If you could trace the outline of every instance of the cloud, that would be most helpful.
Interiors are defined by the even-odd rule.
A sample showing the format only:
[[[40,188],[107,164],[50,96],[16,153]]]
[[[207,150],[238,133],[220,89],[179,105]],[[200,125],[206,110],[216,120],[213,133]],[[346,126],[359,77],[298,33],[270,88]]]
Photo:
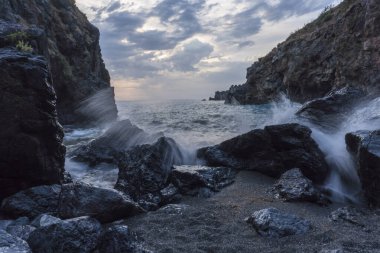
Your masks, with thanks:
[[[198,69],[193,66],[199,63],[203,59],[207,57],[212,53],[214,49],[212,45],[207,43],[204,43],[198,40],[193,40],[180,47],[177,53],[170,58],[169,61],[171,64],[173,70],[183,71],[184,72],[195,71]]]

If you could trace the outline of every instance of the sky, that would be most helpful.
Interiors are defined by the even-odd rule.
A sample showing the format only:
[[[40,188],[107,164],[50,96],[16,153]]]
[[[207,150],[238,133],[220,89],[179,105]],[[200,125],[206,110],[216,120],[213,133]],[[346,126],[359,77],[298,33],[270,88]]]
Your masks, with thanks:
[[[109,71],[118,100],[189,99],[201,99],[210,97],[218,90],[226,90],[232,85],[245,83],[246,70],[254,61],[270,52],[276,45],[286,39],[289,35],[317,17],[326,6],[338,4],[339,0],[194,0],[76,0],[77,5],[87,16],[92,23],[99,28],[101,36],[100,43],[104,60]]]

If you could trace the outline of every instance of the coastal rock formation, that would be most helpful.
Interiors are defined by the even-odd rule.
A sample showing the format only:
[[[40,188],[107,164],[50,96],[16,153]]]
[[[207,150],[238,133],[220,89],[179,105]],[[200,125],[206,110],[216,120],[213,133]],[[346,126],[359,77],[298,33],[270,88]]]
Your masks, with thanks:
[[[61,0],[45,1],[33,0],[29,1],[19,0],[0,0],[0,42],[0,46],[13,46],[21,40],[31,46],[36,54],[44,55],[47,60],[52,74],[54,88],[57,94],[57,109],[60,122],[64,124],[103,120],[108,121],[116,119],[117,113],[113,90],[110,86],[110,78],[102,59],[99,43],[99,32],[97,28],[90,24],[86,17],[76,6],[74,0]],[[1,37],[11,38],[7,43],[1,43]]]
[[[281,93],[285,93],[292,101],[305,102],[312,99],[323,97],[331,91],[348,85],[362,89],[371,94],[380,94],[380,74],[378,70],[380,65],[380,39],[379,35],[380,23],[380,6],[378,1],[374,0],[363,1],[359,0],[346,0],[336,7],[326,10],[314,21],[294,33],[284,42],[280,44],[267,55],[256,62],[247,70],[247,82],[240,87],[231,87],[228,101],[236,101],[241,104],[255,104],[266,103],[274,99]]]
[[[29,236],[28,243],[33,252],[62,253],[73,252],[88,253],[92,252],[95,248],[102,230],[101,224],[95,219],[87,217],[80,217],[74,219],[66,220],[47,226],[41,227],[33,231]]]
[[[104,189],[78,183],[74,184],[43,186],[38,186],[18,193],[5,199],[2,204],[1,209],[4,213],[14,217],[25,216],[33,218],[43,214],[50,214],[65,219],[83,216],[90,216],[95,218],[102,222],[111,222],[123,218],[135,215],[144,211],[134,202],[126,196],[115,190],[109,189]]]
[[[212,101],[222,101],[226,100],[228,92],[229,91],[216,91],[214,97],[210,97],[209,100]]]
[[[310,101],[303,105],[301,109],[295,114],[310,121],[314,124],[329,129],[335,129],[339,127],[342,122],[347,118],[354,107],[365,97],[365,93],[360,89],[352,87],[344,87],[344,88],[331,92],[327,96]]]
[[[62,143],[63,135],[63,130],[57,120],[56,101],[56,96],[51,83],[51,77],[45,60],[41,57],[9,49],[1,49],[0,54],[0,74],[1,78],[0,85],[1,92],[0,101],[0,117],[1,121],[0,128],[0,199],[27,188],[38,185],[60,183],[63,179],[65,152],[65,148]]]
[[[274,189],[280,199],[291,202],[296,201],[321,202],[321,192],[313,185],[312,181],[305,177],[300,170],[296,168],[286,172],[280,177],[279,181],[275,184]]]
[[[192,166],[182,165],[184,166],[175,166],[171,174],[171,180],[176,187],[184,194],[191,195],[197,195],[202,188],[207,188],[215,192],[233,183],[236,172],[229,168],[218,167]]]
[[[161,202],[160,195],[160,191],[168,185],[169,176],[172,170],[172,166],[181,162],[182,160],[182,154],[174,140],[166,137],[162,137],[155,143],[149,146],[149,144],[138,146],[126,152],[120,160],[119,165],[119,171],[118,180],[115,186],[115,188],[126,193],[146,208],[149,209],[143,202],[152,203],[154,207]]]
[[[352,133],[347,134],[345,140],[346,138],[347,149],[352,153],[356,160],[358,168],[358,173],[364,193],[369,205],[377,207],[380,206],[380,137],[380,130],[375,131],[360,131]]]
[[[295,168],[299,168],[306,177],[317,183],[322,183],[329,173],[329,169],[325,161],[323,153],[315,142],[311,137],[311,130],[304,126],[297,124],[280,125],[268,126],[263,129],[257,129],[223,142],[215,146],[203,148],[198,150],[198,157],[204,159],[208,166],[220,166],[243,170],[254,170],[260,172],[269,176],[278,178],[286,171]]]
[[[266,237],[278,238],[291,235],[296,235],[305,233],[311,229],[311,223],[304,219],[298,217],[292,214],[284,213],[275,208],[269,208],[261,210],[255,212],[247,219],[247,223],[252,225],[259,235]]]
[[[73,151],[74,159],[82,162],[86,162],[90,164],[90,166],[94,166],[100,163],[114,163],[116,164],[120,155],[133,147],[137,145],[148,144],[154,143],[159,138],[163,136],[163,133],[152,134],[148,134],[141,129],[134,125],[128,120],[123,120],[114,123],[103,135],[87,144],[78,148],[79,149]]]

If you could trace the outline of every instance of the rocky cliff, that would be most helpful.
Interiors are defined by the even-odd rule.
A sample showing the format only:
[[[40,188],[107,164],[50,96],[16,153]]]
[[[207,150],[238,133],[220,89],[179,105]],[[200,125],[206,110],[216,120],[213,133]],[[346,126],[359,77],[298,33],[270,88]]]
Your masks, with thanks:
[[[325,11],[313,22],[293,34],[284,42],[280,44],[267,55],[256,62],[247,70],[247,80],[244,85],[231,87],[226,102],[238,102],[242,104],[256,104],[265,103],[275,98],[281,93],[286,93],[291,100],[302,102],[323,96],[331,91],[348,85],[362,89],[370,94],[379,93],[380,87],[380,2],[376,0],[345,0],[338,6]]]
[[[103,63],[99,43],[99,32],[97,28],[90,24],[86,17],[75,5],[75,0],[0,0],[0,30],[8,39],[8,44],[22,41],[33,48],[35,53],[43,55],[47,58],[53,81],[53,85],[57,94],[57,109],[60,122],[64,124],[80,123],[84,121],[98,120],[100,116],[105,122],[117,118],[117,111],[114,99],[114,93],[110,85],[110,76]],[[0,40],[0,46],[7,46],[5,42]],[[94,104],[99,104],[101,108],[94,106]]]

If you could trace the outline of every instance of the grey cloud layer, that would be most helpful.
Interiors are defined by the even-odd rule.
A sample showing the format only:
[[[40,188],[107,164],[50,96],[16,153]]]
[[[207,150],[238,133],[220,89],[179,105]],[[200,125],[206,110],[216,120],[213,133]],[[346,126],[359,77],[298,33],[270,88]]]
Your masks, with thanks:
[[[163,0],[148,11],[142,11],[132,13],[125,9],[121,1],[114,1],[108,6],[97,10],[97,14],[93,22],[100,27],[102,34],[102,44],[103,52],[113,76],[117,78],[135,78],[152,77],[164,71],[179,72],[200,71],[195,66],[203,59],[209,57],[214,50],[215,46],[208,43],[202,42],[195,38],[197,34],[206,34],[215,36],[218,41],[223,41],[235,45],[237,50],[251,46],[255,43],[248,38],[259,32],[265,21],[277,22],[294,15],[301,15],[318,10],[329,4],[332,0],[315,1],[311,0],[281,0],[275,5],[271,5],[263,0],[235,0],[236,3],[243,3],[247,5],[246,9],[236,14],[226,14],[218,19],[205,24],[204,18],[199,14],[212,13],[213,8],[223,3],[213,4],[208,4],[206,0]],[[157,17],[162,25],[171,28],[166,30],[161,29],[140,31],[148,18]],[[164,59],[158,60],[157,53],[174,49],[173,55]]]

